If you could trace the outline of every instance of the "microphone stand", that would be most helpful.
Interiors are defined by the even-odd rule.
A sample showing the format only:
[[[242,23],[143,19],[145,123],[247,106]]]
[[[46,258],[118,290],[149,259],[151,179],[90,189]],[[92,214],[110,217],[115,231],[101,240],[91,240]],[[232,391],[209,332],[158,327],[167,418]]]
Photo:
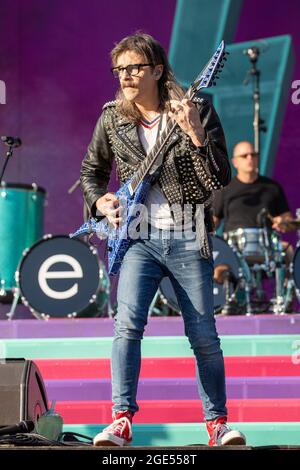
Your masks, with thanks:
[[[244,52],[249,58],[252,64],[250,70],[248,70],[246,77],[243,83],[244,85],[248,84],[251,77],[253,78],[253,91],[254,117],[253,121],[254,135],[254,149],[258,156],[260,155],[260,132],[266,132],[267,128],[264,124],[265,121],[261,119],[260,114],[260,70],[257,69],[256,65],[258,58],[259,54],[259,50],[257,47],[253,47]]]
[[[80,188],[80,179],[77,179],[75,183],[68,189],[68,194],[72,194],[79,186]],[[83,211],[83,219],[85,223],[87,221],[89,217],[89,213],[88,208],[85,202],[84,200]]]
[[[86,203],[84,199],[83,201],[83,218],[84,222],[87,222],[89,218],[89,211]],[[72,194],[76,189],[80,187],[80,179],[77,179],[73,185],[68,189],[68,194]],[[87,243],[89,243],[89,235],[85,235],[84,237],[83,235],[83,240]]]

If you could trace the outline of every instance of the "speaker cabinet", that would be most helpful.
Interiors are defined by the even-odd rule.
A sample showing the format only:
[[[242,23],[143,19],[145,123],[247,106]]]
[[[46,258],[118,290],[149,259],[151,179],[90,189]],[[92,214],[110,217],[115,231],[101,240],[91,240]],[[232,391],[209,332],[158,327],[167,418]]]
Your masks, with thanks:
[[[48,401],[45,386],[40,371],[34,362],[30,360],[20,359],[5,359],[0,361],[0,426],[8,426],[16,424],[23,420],[29,420],[36,422],[41,415],[48,410]]]

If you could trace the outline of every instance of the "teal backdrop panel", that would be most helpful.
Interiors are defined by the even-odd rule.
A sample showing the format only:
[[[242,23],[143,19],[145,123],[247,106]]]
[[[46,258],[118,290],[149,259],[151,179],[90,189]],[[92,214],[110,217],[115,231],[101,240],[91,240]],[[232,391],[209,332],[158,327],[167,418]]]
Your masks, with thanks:
[[[281,129],[290,89],[294,62],[294,56],[291,37],[286,35],[266,39],[229,45],[227,49],[230,53],[228,60],[217,83],[216,87],[208,89],[220,117],[226,136],[228,150],[231,156],[234,144],[241,140],[254,141],[253,120],[253,83],[251,78],[247,86],[243,83],[251,64],[248,56],[242,54],[244,50],[254,45],[261,50],[257,64],[257,68],[261,71],[260,90],[261,117],[265,122],[267,132],[261,132],[260,173],[267,176],[272,176],[273,169],[276,158]]]
[[[190,82],[197,76],[201,68],[208,60],[214,51],[217,45],[224,39],[226,43],[232,42],[236,29],[243,0],[177,0],[176,8],[169,50],[169,59],[176,76],[179,81],[183,83]]]

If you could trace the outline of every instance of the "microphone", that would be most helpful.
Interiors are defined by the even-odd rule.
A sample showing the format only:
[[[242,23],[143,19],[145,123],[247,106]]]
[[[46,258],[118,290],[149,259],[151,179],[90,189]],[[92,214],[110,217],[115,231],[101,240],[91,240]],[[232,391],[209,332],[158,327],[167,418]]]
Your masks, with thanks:
[[[16,148],[22,145],[22,142],[20,138],[19,137],[5,136],[1,136],[1,139],[4,144],[10,147]]]
[[[12,435],[20,433],[29,433],[33,430],[35,426],[33,421],[27,421],[23,420],[17,424],[11,426],[7,426],[0,428],[0,436],[5,435]]]
[[[260,49],[258,47],[254,46],[247,49],[244,49],[243,52],[244,55],[248,55],[253,61],[253,59],[256,60],[260,53]]]

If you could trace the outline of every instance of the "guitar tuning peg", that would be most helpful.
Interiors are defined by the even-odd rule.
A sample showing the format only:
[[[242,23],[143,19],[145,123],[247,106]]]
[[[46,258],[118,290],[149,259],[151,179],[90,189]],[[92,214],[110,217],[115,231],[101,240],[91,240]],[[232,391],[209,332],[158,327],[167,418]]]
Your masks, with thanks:
[[[212,83],[212,86],[216,86],[216,82],[214,80]]]

